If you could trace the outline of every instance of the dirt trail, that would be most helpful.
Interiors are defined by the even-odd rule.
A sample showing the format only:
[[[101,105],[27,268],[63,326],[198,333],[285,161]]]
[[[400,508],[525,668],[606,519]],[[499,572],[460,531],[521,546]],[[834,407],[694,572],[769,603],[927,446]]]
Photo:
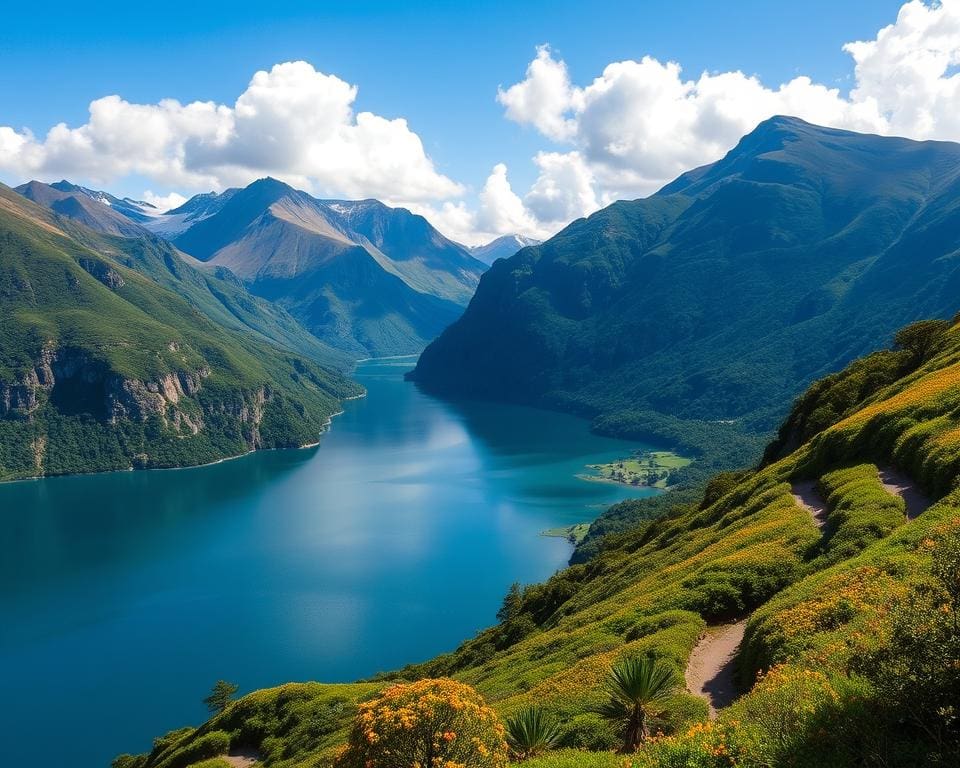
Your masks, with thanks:
[[[745,619],[736,623],[708,628],[705,634],[699,641],[691,654],[685,673],[685,678],[689,692],[707,699],[711,718],[715,717],[718,709],[728,705],[736,698],[737,694],[733,670],[736,653],[743,638],[746,624]]]
[[[924,494],[919,489],[911,479],[897,470],[888,467],[880,468],[878,472],[881,483],[887,492],[902,497],[905,503],[907,520],[911,520],[917,517],[931,505],[930,499]]]
[[[241,749],[231,750],[229,755],[222,757],[226,762],[236,768],[249,768],[259,764],[259,755],[255,750]]]
[[[827,522],[828,512],[827,505],[817,489],[817,482],[811,480],[792,483],[792,494],[797,504],[808,511],[817,527],[822,530]]]

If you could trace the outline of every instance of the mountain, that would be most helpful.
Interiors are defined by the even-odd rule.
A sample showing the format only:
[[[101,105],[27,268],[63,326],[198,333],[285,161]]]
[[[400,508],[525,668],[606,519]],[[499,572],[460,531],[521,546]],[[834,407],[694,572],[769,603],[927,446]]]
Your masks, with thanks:
[[[960,691],[960,584],[960,324],[922,322],[898,333],[896,349],[874,353],[811,387],[798,402],[760,468],[716,475],[696,499],[679,500],[609,542],[591,561],[562,570],[544,583],[513,590],[505,597],[499,623],[435,659],[355,684],[290,683],[244,696],[197,728],[185,727],[155,739],[149,754],[118,757],[116,768],[177,768],[236,749],[258,753],[264,764],[284,768],[330,764],[359,736],[383,749],[422,733],[437,738],[416,714],[432,711],[429,696],[406,701],[396,686],[432,678],[449,678],[474,688],[505,721],[535,706],[556,726],[555,750],[525,762],[532,768],[620,767],[627,709],[611,706],[611,667],[629,658],[651,659],[673,674],[678,685],[659,699],[657,733],[626,762],[647,768],[744,766],[853,767],[880,764],[894,768],[958,764],[960,737],[953,711]],[[498,730],[497,722],[475,722],[471,735]],[[386,703],[401,702],[389,710],[368,703],[390,688]],[[478,755],[465,748],[462,764],[487,765]],[[396,712],[415,714],[396,726]],[[340,756],[337,766],[361,764]]]
[[[747,435],[768,432],[807,383],[889,340],[895,328],[920,317],[951,317],[960,305],[960,145],[864,135],[814,126],[797,119],[777,117],[762,123],[719,162],[688,172],[650,198],[616,203],[571,225],[545,243],[495,263],[484,276],[465,314],[424,351],[412,378],[432,392],[534,403],[593,416],[597,430],[620,435],[686,442],[690,452],[708,452],[715,435],[740,431]]]
[[[230,188],[221,193],[210,192],[196,195],[180,206],[156,216],[145,222],[144,226],[153,232],[169,239],[177,236],[193,225],[217,213],[231,198],[238,190],[234,188]]]
[[[95,230],[54,210],[64,200],[48,194],[50,208],[42,207],[0,185],[0,357],[0,479],[138,467],[180,466],[207,462],[261,448],[296,446],[315,442],[343,398],[363,392],[329,364],[343,362],[303,330],[283,311],[249,295],[236,282],[197,272],[169,245],[141,230],[143,237],[116,236]],[[41,196],[45,191],[36,185],[29,190]]]
[[[161,213],[152,204],[127,198],[119,198],[107,192],[95,190],[73,184],[64,179],[49,186],[62,192],[79,194],[109,207],[130,219],[139,223],[145,223]]]
[[[138,221],[125,212],[107,202],[106,193],[100,193],[70,184],[64,181],[51,186],[34,180],[15,188],[18,193],[42,206],[46,207],[61,215],[77,221],[100,232],[127,237],[139,237],[143,232],[143,228]]]
[[[171,239],[178,248],[210,266],[230,269],[253,293],[279,303],[320,339],[357,357],[415,353],[461,314],[486,266],[437,232],[423,217],[373,201],[321,201],[268,177],[231,193],[228,199],[207,200],[219,207]]]
[[[88,195],[76,191],[64,193],[51,185],[33,181],[16,188],[17,192],[58,214],[58,226],[79,242],[111,257],[180,295],[218,324],[254,335],[271,343],[296,351],[316,361],[339,368],[350,367],[350,356],[328,346],[311,334],[281,307],[250,294],[231,271],[221,268],[211,270],[194,268],[200,264],[142,226],[131,222],[113,208],[90,200]],[[96,233],[116,237],[98,237]],[[84,226],[73,226],[72,221]]]
[[[497,260],[503,258],[509,258],[522,248],[540,245],[542,241],[516,234],[501,236],[486,244],[470,247],[469,250],[472,256],[490,266]]]

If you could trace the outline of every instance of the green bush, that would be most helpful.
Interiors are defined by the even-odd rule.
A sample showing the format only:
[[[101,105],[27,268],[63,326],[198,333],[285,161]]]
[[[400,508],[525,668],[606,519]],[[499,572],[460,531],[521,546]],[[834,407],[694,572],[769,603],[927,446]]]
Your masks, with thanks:
[[[157,768],[186,768],[193,763],[226,754],[229,750],[231,741],[230,734],[222,731],[210,731],[160,756],[159,760],[148,763]]]
[[[623,758],[609,751],[586,751],[579,749],[568,748],[551,752],[524,762],[522,768],[623,768]]]
[[[829,508],[827,535],[824,543],[830,562],[851,557],[875,541],[885,537],[905,522],[905,503],[901,497],[892,495],[884,489],[879,479],[877,467],[872,464],[863,464],[825,474],[820,480],[819,485]]]

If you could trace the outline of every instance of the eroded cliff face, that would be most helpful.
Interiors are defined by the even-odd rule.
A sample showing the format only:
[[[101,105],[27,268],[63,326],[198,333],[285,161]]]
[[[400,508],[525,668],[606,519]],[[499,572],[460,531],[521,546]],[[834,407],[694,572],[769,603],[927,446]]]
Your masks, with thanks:
[[[272,393],[265,386],[250,392],[235,400],[203,403],[197,398],[210,371],[206,366],[190,371],[171,372],[151,382],[121,376],[85,351],[46,343],[32,367],[13,381],[0,381],[0,418],[31,419],[41,406],[48,402],[63,414],[89,414],[105,423],[114,424],[128,419],[142,423],[155,416],[174,431],[196,435],[204,429],[204,413],[216,412],[234,417],[249,428],[245,430],[250,449],[260,447],[259,426]],[[171,342],[171,350],[176,351],[176,344]]]

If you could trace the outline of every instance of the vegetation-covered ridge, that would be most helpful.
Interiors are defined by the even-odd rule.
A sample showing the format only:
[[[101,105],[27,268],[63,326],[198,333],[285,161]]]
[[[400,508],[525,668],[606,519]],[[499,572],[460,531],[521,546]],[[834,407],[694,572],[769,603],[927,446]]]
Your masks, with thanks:
[[[814,386],[800,399],[760,469],[716,475],[696,501],[677,497],[663,515],[606,540],[596,557],[566,569],[542,584],[510,590],[498,615],[500,622],[447,655],[356,685],[291,684],[246,695],[199,728],[175,732],[158,740],[151,754],[117,759],[122,768],[182,768],[227,746],[257,749],[265,766],[319,766],[335,762],[349,739],[351,756],[369,754],[358,739],[379,743],[380,731],[362,727],[369,708],[382,712],[381,692],[394,685],[393,699],[408,695],[404,682],[446,677],[474,688],[505,722],[511,751],[538,768],[625,765],[612,751],[640,741],[626,761],[635,766],[876,766],[956,765],[960,736],[956,709],[960,691],[960,326],[939,322],[914,326],[900,334],[897,350],[879,353]],[[735,676],[742,696],[710,722],[706,700],[677,686],[693,652],[710,627],[745,621],[744,638],[735,655]],[[907,489],[924,499],[922,509],[908,510]],[[473,754],[463,765],[500,765]],[[423,720],[413,719],[411,729],[419,734]],[[807,502],[820,500],[825,517]],[[406,707],[394,715],[406,723]],[[906,478],[891,483],[894,470]]]
[[[949,317],[956,311],[960,225],[960,144],[873,136],[815,126],[794,118],[775,117],[760,124],[720,161],[684,174],[650,198],[618,202],[570,225],[540,246],[525,248],[486,271],[466,312],[423,352],[412,378],[432,392],[530,403],[586,415],[601,433],[641,440],[699,459],[675,478],[680,484],[697,486],[715,472],[752,463],[794,399],[814,380],[844,367],[851,360],[887,345],[898,327],[924,318]],[[638,520],[620,510],[601,518],[602,530],[611,531]],[[577,560],[594,553],[597,535],[589,535]]]
[[[201,464],[263,448],[294,447],[315,443],[343,398],[361,393],[362,389],[319,361],[326,351],[285,314],[221,278],[202,276],[180,258],[176,251],[149,238],[109,237],[31,203],[5,187],[0,187],[0,450],[0,480],[91,471]]]

